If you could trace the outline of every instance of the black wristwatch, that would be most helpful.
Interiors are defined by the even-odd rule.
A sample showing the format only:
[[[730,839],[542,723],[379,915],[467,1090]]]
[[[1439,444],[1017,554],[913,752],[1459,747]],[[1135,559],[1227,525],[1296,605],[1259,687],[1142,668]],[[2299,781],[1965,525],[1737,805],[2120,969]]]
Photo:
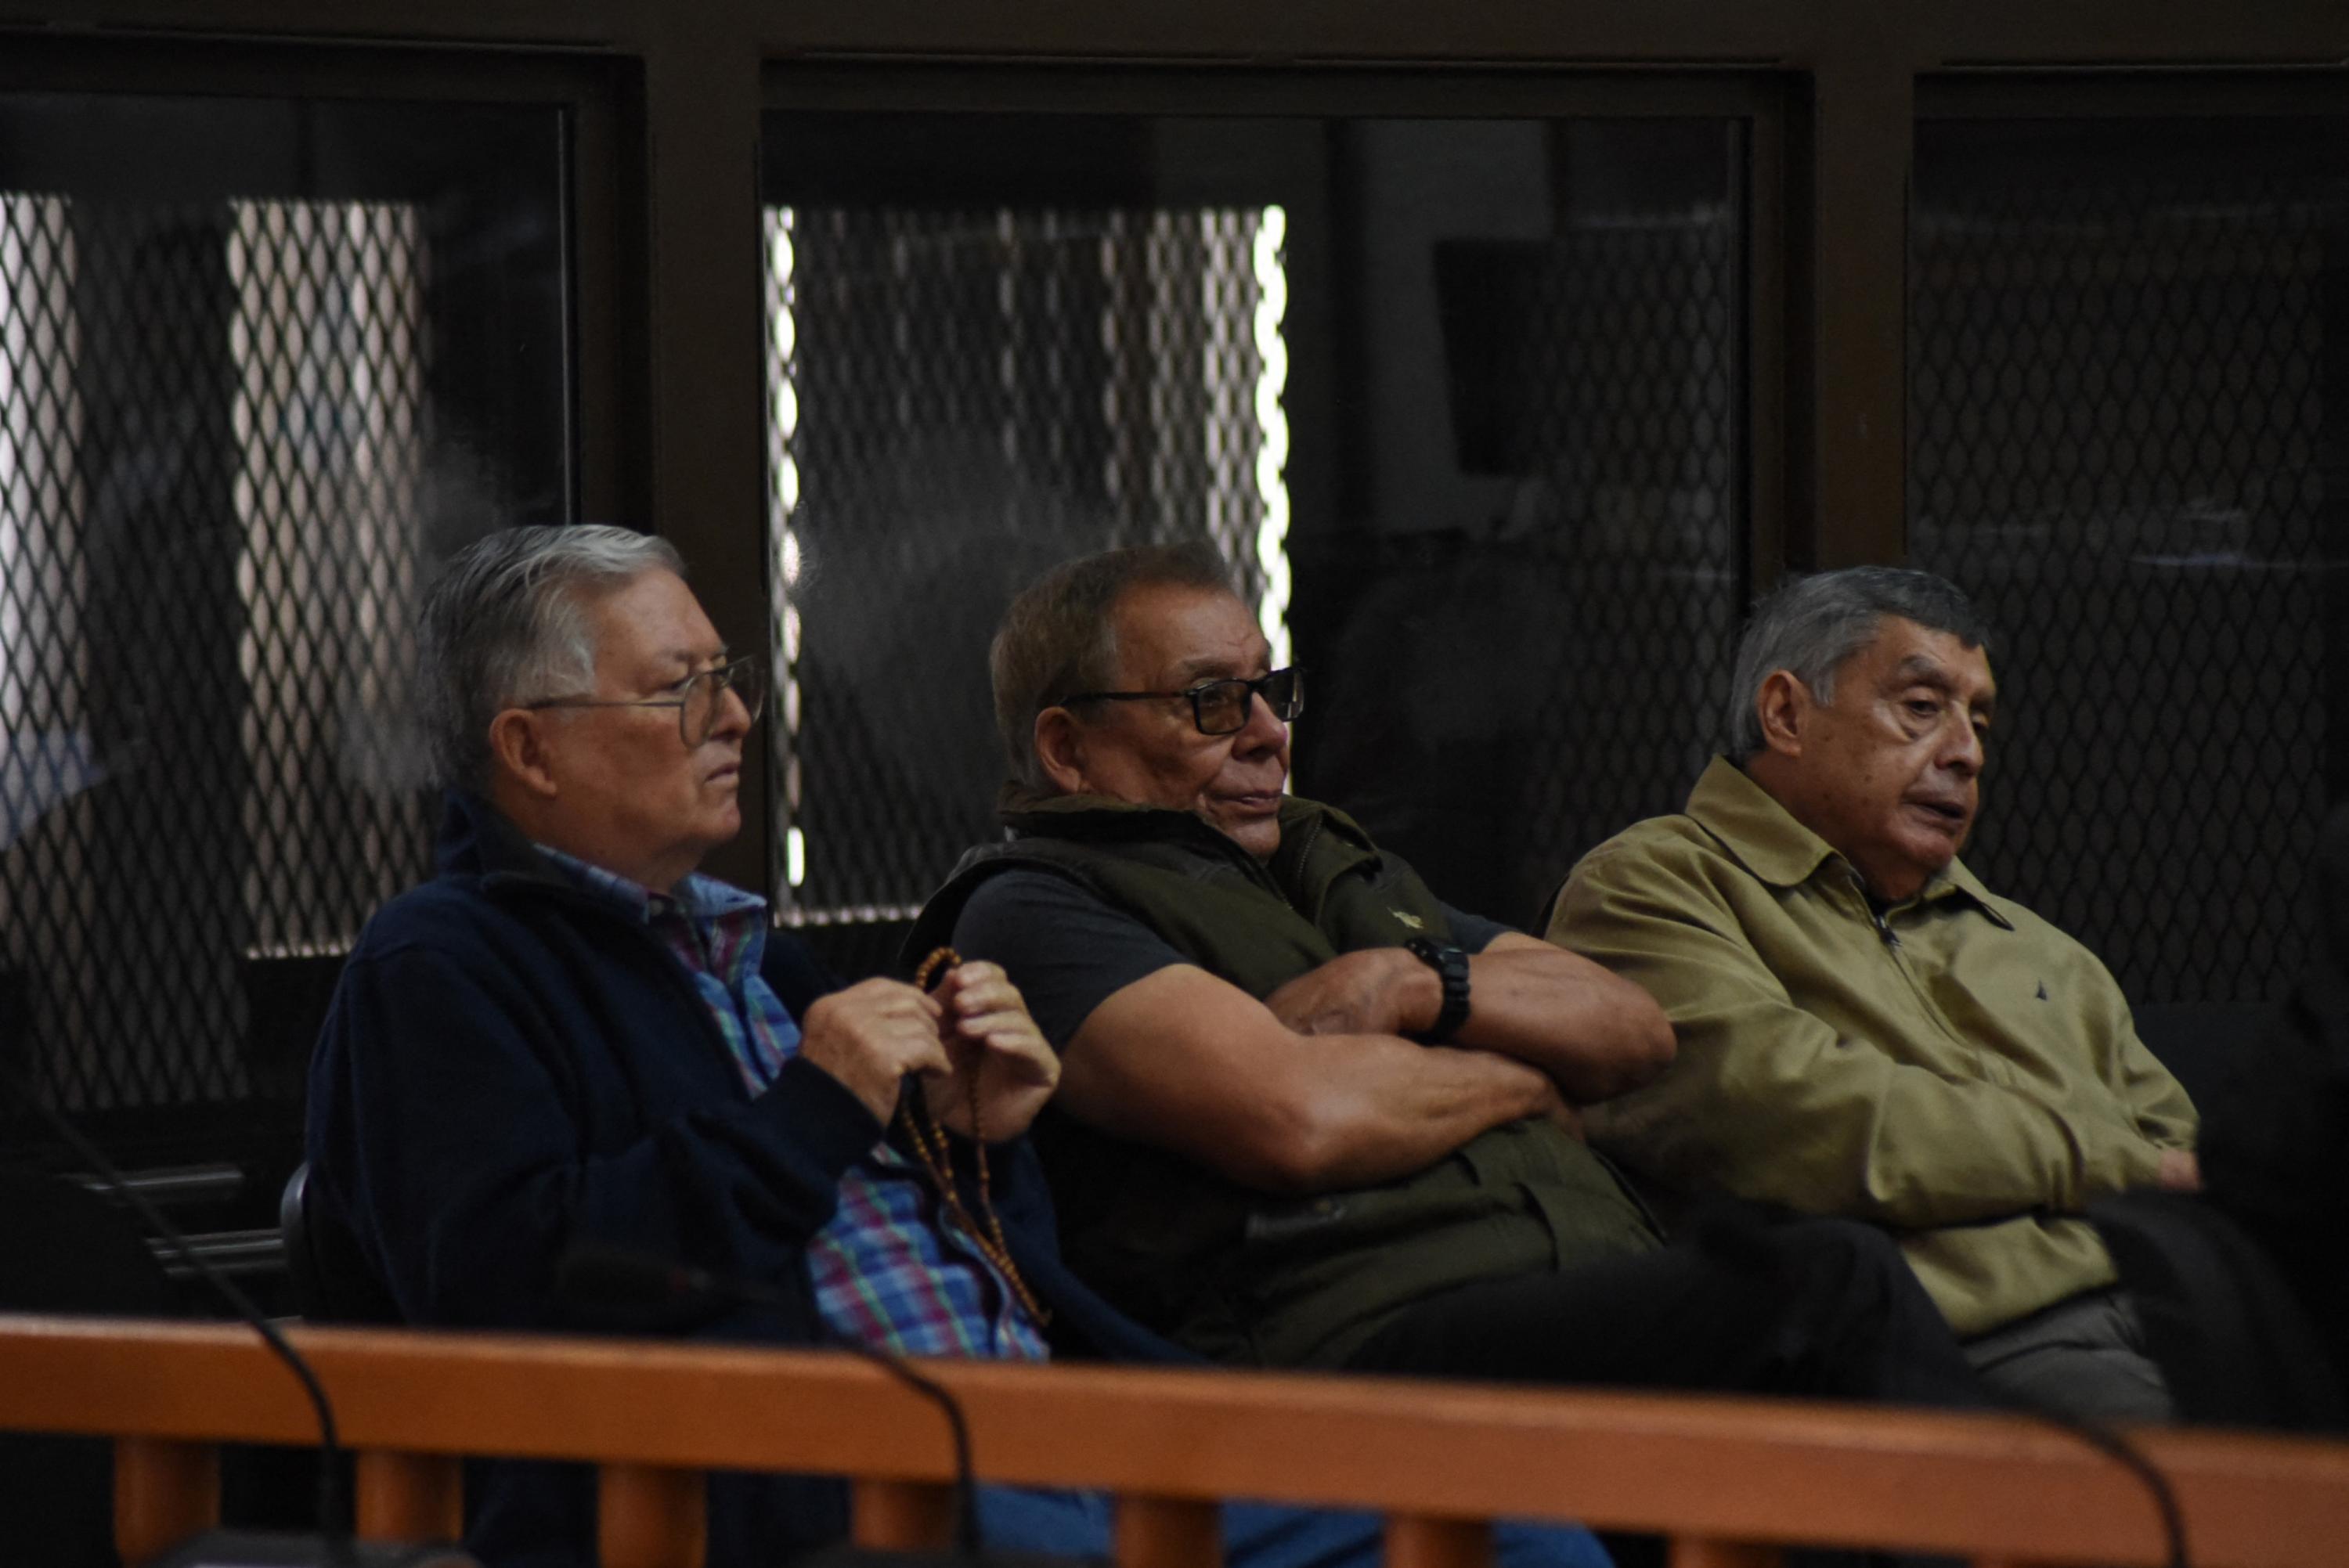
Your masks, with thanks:
[[[1419,1037],[1426,1043],[1435,1044],[1447,1043],[1470,1013],[1470,963],[1468,954],[1459,947],[1439,944],[1426,937],[1413,937],[1403,944],[1404,949],[1436,971],[1442,985],[1442,1005],[1434,1023]]]

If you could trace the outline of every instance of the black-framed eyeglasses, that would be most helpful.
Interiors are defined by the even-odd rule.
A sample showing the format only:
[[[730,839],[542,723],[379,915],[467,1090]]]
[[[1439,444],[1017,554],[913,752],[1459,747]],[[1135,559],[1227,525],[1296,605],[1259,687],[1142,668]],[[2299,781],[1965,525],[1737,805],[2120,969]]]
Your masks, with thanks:
[[[621,707],[677,708],[680,738],[688,749],[698,748],[714,732],[725,691],[733,690],[755,721],[760,717],[764,680],[763,661],[755,654],[688,677],[671,689],[671,696],[638,699],[547,698],[521,705],[529,709]]]
[[[1195,726],[1201,733],[1214,737],[1236,733],[1247,726],[1254,696],[1262,696],[1274,717],[1287,723],[1301,715],[1304,704],[1304,671],[1294,666],[1275,670],[1253,679],[1227,678],[1206,682],[1186,689],[1174,691],[1094,691],[1076,694],[1064,699],[1061,706],[1086,701],[1112,701],[1188,699]]]

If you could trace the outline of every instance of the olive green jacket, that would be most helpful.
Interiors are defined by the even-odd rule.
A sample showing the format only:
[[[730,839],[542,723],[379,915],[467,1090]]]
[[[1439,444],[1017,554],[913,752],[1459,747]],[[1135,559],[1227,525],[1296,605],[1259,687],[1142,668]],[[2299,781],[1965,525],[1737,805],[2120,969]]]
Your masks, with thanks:
[[[1422,1171],[1371,1186],[1287,1199],[1248,1189],[1175,1153],[1094,1130],[1049,1107],[1033,1130],[1057,1205],[1063,1255],[1077,1274],[1143,1325],[1216,1360],[1277,1367],[1335,1367],[1414,1303],[1464,1285],[1644,1251],[1661,1243],[1649,1216],[1606,1162],[1543,1116],[1490,1129]],[[1281,803],[1279,850],[1262,863],[1195,815],[1077,796],[1009,799],[1002,816],[1013,837],[972,850],[925,909],[907,947],[909,956],[947,941],[967,899],[988,875],[1020,867],[1066,877],[1146,924],[1189,961],[1259,999],[1346,951],[1395,945],[1419,933],[1451,940],[1444,909],[1405,862],[1378,848],[1344,812],[1290,796]]]
[[[1584,1113],[1592,1141],[1668,1191],[1728,1193],[1877,1222],[1896,1231],[1920,1279],[1960,1335],[1981,1333],[2115,1277],[2108,1254],[2081,1212],[2091,1198],[2153,1181],[2162,1149],[2191,1147],[2196,1115],[2184,1091],[2137,1037],[2127,1002],[2110,974],[2087,949],[2019,905],[1992,896],[1956,861],[1917,897],[1876,913],[1850,865],[1736,767],[1717,758],[1692,793],[1685,813],[1640,823],[1590,852],[1572,872],[1553,914],[1548,937],[1644,985],[1672,1017],[1680,1045],[1676,1064],[1658,1081]]]

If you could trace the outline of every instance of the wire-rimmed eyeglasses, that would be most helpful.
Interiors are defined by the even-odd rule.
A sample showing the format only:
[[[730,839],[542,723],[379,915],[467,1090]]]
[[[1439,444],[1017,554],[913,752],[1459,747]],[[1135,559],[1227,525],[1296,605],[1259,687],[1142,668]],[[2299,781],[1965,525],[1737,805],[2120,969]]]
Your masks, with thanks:
[[[1063,699],[1062,706],[1086,701],[1113,701],[1188,699],[1196,728],[1204,735],[1221,736],[1239,732],[1247,723],[1252,698],[1261,695],[1274,717],[1287,723],[1301,715],[1304,702],[1304,673],[1300,667],[1285,667],[1251,679],[1227,678],[1205,682],[1189,688],[1174,691],[1098,691],[1079,693]]]
[[[680,739],[688,749],[697,748],[708,740],[717,726],[724,692],[731,690],[740,697],[755,723],[760,715],[764,678],[763,661],[755,654],[688,676],[670,688],[668,696],[635,699],[599,699],[582,697],[560,697],[542,699],[520,705],[529,709],[621,707],[677,708]]]

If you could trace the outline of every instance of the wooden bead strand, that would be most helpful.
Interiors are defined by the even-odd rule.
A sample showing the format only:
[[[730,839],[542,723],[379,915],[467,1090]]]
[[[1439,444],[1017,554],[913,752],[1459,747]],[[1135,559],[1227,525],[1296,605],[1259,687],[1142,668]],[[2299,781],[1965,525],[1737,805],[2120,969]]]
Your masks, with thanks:
[[[918,1163],[936,1189],[946,1214],[968,1234],[977,1250],[998,1270],[1028,1314],[1040,1326],[1050,1322],[1050,1315],[1018,1270],[992,1199],[978,1079],[984,1060],[983,1052],[964,1075],[976,1168],[978,1207],[984,1222],[976,1222],[965,1205],[953,1172],[950,1145],[945,1130],[931,1118],[918,1080],[900,1099],[898,1116],[904,1121]],[[928,993],[947,972],[961,965],[961,956],[947,945],[930,952],[915,972],[916,987]]]

